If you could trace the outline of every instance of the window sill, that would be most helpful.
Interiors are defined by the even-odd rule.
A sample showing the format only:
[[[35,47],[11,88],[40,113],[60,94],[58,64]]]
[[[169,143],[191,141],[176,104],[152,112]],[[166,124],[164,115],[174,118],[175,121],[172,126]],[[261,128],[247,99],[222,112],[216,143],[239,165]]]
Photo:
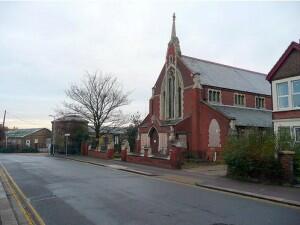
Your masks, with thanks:
[[[290,107],[286,108],[283,108],[275,110],[272,111],[274,112],[278,112],[293,111],[299,111],[300,109],[300,107],[295,108],[291,108]]]

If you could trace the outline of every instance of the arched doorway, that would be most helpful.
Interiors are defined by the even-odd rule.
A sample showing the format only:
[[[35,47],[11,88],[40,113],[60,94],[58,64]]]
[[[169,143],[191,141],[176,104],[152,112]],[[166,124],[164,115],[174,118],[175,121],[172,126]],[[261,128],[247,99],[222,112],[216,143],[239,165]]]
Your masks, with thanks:
[[[216,119],[212,119],[209,126],[209,147],[221,147],[220,140],[221,142],[220,133],[220,128],[219,124]]]
[[[158,133],[156,129],[154,128],[152,128],[149,133],[150,141],[150,145],[152,153],[152,154],[156,154],[158,153],[159,139]]]

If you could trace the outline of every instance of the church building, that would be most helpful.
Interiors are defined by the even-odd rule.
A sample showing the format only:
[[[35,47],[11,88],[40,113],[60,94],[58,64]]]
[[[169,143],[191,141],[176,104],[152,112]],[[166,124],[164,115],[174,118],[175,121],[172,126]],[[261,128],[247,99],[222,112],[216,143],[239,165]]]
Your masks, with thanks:
[[[149,113],[139,127],[138,144],[137,148],[140,154],[143,154],[145,148],[149,149],[147,154],[154,157],[169,157],[169,153],[172,146],[180,147],[197,155],[201,158],[209,160],[218,160],[227,137],[231,132],[244,133],[250,128],[264,129],[272,127],[272,110],[271,89],[270,85],[266,79],[266,74],[261,73],[183,55],[181,51],[179,40],[176,35],[175,22],[175,15],[173,15],[173,21],[171,34],[171,38],[168,44],[165,61],[162,69],[155,84],[152,89],[152,96],[149,101]]]

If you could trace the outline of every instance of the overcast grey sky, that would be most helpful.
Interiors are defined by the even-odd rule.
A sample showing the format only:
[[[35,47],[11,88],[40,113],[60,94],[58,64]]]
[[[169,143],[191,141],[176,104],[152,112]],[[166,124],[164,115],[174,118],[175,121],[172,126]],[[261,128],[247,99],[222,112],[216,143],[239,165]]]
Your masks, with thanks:
[[[92,72],[99,70],[116,75],[124,85],[124,89],[132,91],[131,97],[132,103],[123,109],[126,113],[140,111],[144,115],[148,109],[148,100],[151,94],[151,89],[163,65],[171,30],[172,13],[176,12],[177,35],[180,39],[182,54],[191,56],[262,72],[267,74],[291,41],[298,41],[300,37],[300,2],[285,3],[233,2],[212,2],[184,1],[104,1],[84,3],[34,2],[0,3],[0,119],[7,108],[7,125],[20,127],[50,127],[50,116],[54,110],[64,100],[64,91],[71,83],[79,82],[86,70]]]

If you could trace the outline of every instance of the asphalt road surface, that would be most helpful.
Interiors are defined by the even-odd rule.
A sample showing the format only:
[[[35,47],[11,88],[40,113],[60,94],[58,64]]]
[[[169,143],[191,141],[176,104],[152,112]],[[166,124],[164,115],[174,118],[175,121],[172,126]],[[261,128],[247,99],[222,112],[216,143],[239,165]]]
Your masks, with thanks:
[[[300,209],[239,196],[161,180],[156,178],[148,177],[108,168],[57,158],[41,156],[6,154],[0,154],[0,161],[6,168],[15,181],[25,194],[47,225],[151,225],[226,225],[300,225]]]

